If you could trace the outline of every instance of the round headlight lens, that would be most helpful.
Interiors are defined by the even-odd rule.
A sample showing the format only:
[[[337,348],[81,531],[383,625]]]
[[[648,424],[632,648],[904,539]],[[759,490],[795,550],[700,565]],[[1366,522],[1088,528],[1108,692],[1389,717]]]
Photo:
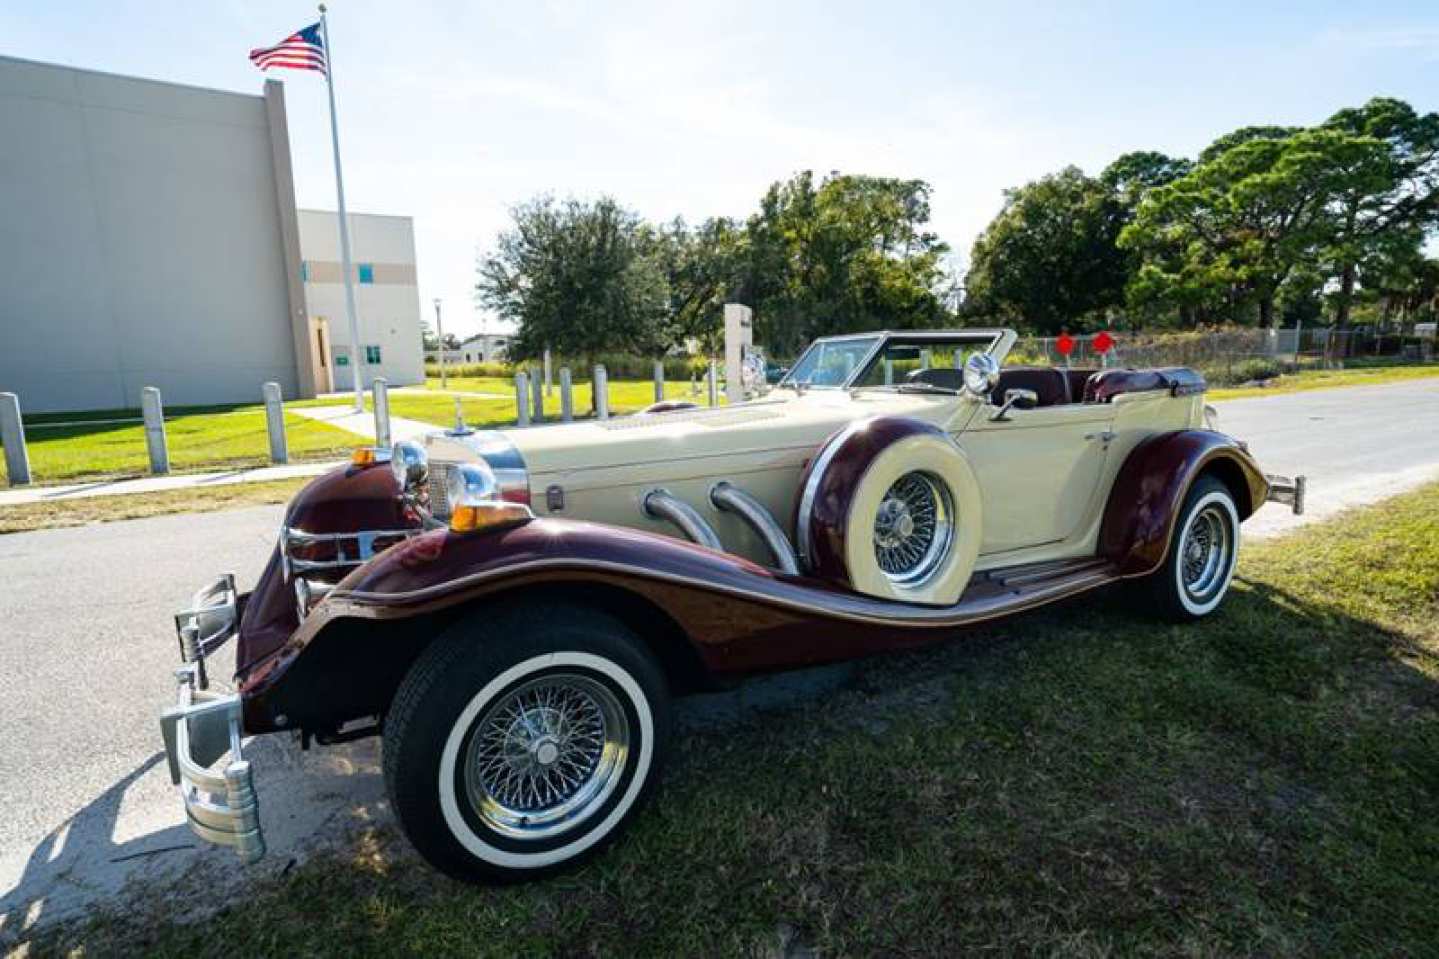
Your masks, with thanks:
[[[486,462],[462,463],[449,469],[447,480],[448,501],[452,510],[462,506],[474,506],[495,501],[499,499],[497,482],[493,472]]]
[[[422,485],[428,477],[428,458],[425,449],[417,443],[401,440],[391,447],[390,465],[397,483],[403,490],[412,490]]]

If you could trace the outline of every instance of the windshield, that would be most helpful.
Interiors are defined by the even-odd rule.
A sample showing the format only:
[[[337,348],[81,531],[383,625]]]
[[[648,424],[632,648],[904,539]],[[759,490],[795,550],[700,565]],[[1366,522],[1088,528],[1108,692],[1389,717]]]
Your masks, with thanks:
[[[843,386],[880,339],[877,335],[817,341],[809,347],[782,381],[780,385],[792,386],[797,385],[820,388]]]
[[[881,351],[850,386],[859,388],[902,385],[916,383],[956,390],[962,387],[962,370],[967,359],[974,354],[988,352],[993,338],[970,338],[907,340],[901,335],[890,339]]]

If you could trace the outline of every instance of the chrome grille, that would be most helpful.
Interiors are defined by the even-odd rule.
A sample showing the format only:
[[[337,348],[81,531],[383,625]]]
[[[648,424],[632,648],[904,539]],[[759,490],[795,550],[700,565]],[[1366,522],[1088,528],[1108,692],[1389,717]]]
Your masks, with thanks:
[[[450,464],[431,462],[429,468],[428,488],[429,510],[432,516],[440,520],[448,520],[451,512],[450,505],[448,501],[448,479],[451,468]]]

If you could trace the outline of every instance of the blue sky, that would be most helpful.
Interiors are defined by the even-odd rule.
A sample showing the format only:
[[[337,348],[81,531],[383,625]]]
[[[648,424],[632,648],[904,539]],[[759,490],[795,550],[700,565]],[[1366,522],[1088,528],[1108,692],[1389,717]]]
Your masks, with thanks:
[[[924,178],[934,184],[934,225],[961,257],[1001,203],[1001,191],[1072,162],[1094,173],[1121,152],[1142,147],[1191,156],[1220,133],[1252,123],[1310,123],[1377,94],[1403,97],[1422,110],[1439,109],[1439,6],[1434,3],[975,4],[877,3],[385,3],[333,0],[330,22],[350,208],[415,216],[422,300],[444,297],[448,331],[472,332],[486,322],[470,305],[474,258],[506,223],[509,207],[539,193],[613,196],[651,218],[747,215],[768,183],[804,168]],[[0,54],[247,92],[259,92],[263,77],[245,59],[249,48],[273,43],[316,18],[313,5],[290,2],[22,2],[0,7]],[[317,75],[274,71],[286,84],[300,206],[334,207],[324,83]]]

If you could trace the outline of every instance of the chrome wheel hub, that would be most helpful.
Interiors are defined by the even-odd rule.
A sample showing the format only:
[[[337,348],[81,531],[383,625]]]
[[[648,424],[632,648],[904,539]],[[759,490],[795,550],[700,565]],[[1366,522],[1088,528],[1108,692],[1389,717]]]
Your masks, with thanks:
[[[488,826],[515,837],[537,839],[571,828],[598,809],[616,786],[624,768],[630,744],[630,724],[613,691],[591,677],[574,674],[555,674],[527,682],[492,703],[477,721],[464,756],[466,794],[474,810]]]
[[[1196,513],[1185,529],[1179,551],[1181,581],[1187,594],[1197,600],[1207,599],[1223,582],[1229,568],[1233,545],[1232,531],[1226,516],[1219,507],[1211,505]]]
[[[930,473],[917,471],[903,475],[891,485],[878,507],[873,532],[875,555],[880,568],[891,581],[903,585],[915,585],[929,579],[946,558],[954,533],[955,518],[952,498],[942,482]]]

